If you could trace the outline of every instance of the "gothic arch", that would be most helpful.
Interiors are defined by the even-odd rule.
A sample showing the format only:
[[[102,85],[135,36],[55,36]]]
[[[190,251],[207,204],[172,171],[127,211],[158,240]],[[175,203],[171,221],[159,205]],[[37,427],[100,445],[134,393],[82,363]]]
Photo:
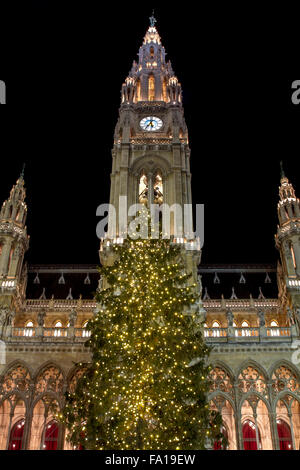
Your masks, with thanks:
[[[252,399],[257,399],[258,404],[260,400],[261,401],[266,405],[269,415],[272,411],[272,409],[269,400],[261,394],[255,391],[251,391],[246,394],[243,395],[239,401],[238,406],[238,410],[239,414],[241,414],[243,405],[247,400],[250,405],[251,403],[251,397]]]
[[[87,367],[85,364],[82,364],[82,366],[78,365],[74,366],[69,372],[67,376],[66,382],[67,384],[67,391],[70,391],[72,387],[73,386],[77,383],[78,379],[82,376],[85,371]]]
[[[293,363],[283,359],[280,360],[276,361],[271,367],[269,370],[269,375],[270,379],[272,379],[273,373],[279,368],[283,366],[284,367],[291,370],[291,372],[295,374],[300,384],[300,374],[299,370]]]
[[[254,360],[249,358],[244,361],[243,362],[239,367],[237,371],[236,378],[237,381],[239,377],[239,376],[244,369],[248,367],[251,367],[255,369],[262,374],[267,384],[268,381],[270,376],[269,375],[265,368],[259,363]]]
[[[139,157],[131,164],[130,171],[134,176],[138,177],[140,173],[143,169],[148,172],[152,172],[156,169],[159,169],[162,173],[164,179],[171,171],[171,167],[169,162],[163,156],[159,156],[151,154],[146,154]]]
[[[65,374],[61,367],[52,361],[48,361],[38,369],[34,377],[34,393],[35,397],[40,397],[50,392],[54,392],[56,397],[60,396],[64,393],[66,380]]]
[[[230,404],[233,410],[234,414],[236,414],[236,407],[234,401],[234,399],[227,393],[223,392],[219,390],[215,390],[215,391],[209,394],[208,396],[208,400],[209,402],[214,401],[215,398],[222,397],[224,400],[224,402],[228,401]]]
[[[30,369],[27,364],[23,361],[15,360],[6,368],[1,375],[0,386],[0,391],[1,401],[7,397],[16,393],[20,394],[23,400],[27,401],[27,396],[29,392],[32,381],[32,373]]]
[[[1,374],[1,378],[13,369],[19,366],[21,366],[27,369],[29,373],[31,378],[33,378],[34,374],[33,370],[25,361],[17,359],[18,360],[15,360],[9,364],[7,366],[3,371]]]
[[[277,395],[286,392],[286,394],[293,391],[296,395],[300,396],[300,382],[299,373],[297,369],[291,364],[288,361],[282,360],[276,362],[273,366],[271,370],[270,379],[272,386],[273,393]]]
[[[228,364],[218,359],[219,360],[215,360],[208,365],[210,365],[212,369],[216,367],[217,367],[224,370],[229,376],[232,381],[233,384],[235,380],[235,375],[233,371]]]

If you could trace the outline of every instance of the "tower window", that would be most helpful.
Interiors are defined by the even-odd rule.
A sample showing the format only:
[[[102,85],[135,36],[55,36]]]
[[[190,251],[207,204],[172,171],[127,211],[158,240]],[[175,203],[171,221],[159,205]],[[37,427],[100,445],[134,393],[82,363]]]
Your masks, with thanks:
[[[162,178],[160,174],[157,174],[155,178],[154,185],[154,203],[161,205],[163,202],[163,183]]]
[[[150,55],[152,59],[154,56],[154,48],[152,45],[150,49]]]
[[[148,101],[154,101],[155,99],[155,79],[152,73],[149,77],[148,86]]]
[[[139,203],[147,205],[148,199],[148,181],[146,176],[145,173],[143,173],[140,178],[139,185]]]

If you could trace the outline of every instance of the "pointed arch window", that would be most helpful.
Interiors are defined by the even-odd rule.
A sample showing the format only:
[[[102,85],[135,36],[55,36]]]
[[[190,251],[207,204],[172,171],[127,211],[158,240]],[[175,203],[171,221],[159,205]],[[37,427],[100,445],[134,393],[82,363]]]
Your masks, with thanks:
[[[58,423],[54,420],[47,424],[44,433],[44,440],[43,447],[42,445],[43,450],[57,450],[58,444],[59,427]]]
[[[213,333],[213,337],[220,337],[220,325],[218,321],[214,321],[212,325],[213,330],[214,329]]]
[[[139,203],[147,205],[148,199],[148,179],[145,173],[146,172],[143,172],[140,177],[139,184]]]
[[[148,101],[155,101],[155,78],[153,74],[151,74],[149,75],[148,84]]]
[[[91,332],[86,329],[88,323],[88,319],[87,321],[85,321],[82,327],[83,329],[82,333],[82,337],[90,337],[91,333]]]
[[[9,443],[8,450],[21,450],[24,431],[25,420],[21,419],[16,423],[15,424],[11,430]]]
[[[271,328],[272,328],[271,331],[271,336],[276,336],[276,337],[280,336],[280,333],[278,321],[274,320],[272,320],[270,324]]]
[[[241,327],[242,325],[242,336],[251,336],[251,333],[249,327],[249,323],[247,321],[243,321]]]
[[[277,428],[278,436],[279,440],[280,450],[293,450],[292,438],[290,426],[284,421],[278,418],[277,423]]]
[[[62,323],[60,320],[56,322],[54,326],[55,330],[54,331],[54,336],[59,337],[62,335],[61,328],[62,330]]]
[[[159,205],[163,204],[163,181],[162,176],[159,171],[157,173],[154,179],[154,203],[159,204]]]
[[[243,425],[242,431],[243,437],[244,450],[261,450],[261,439],[259,430],[252,421],[248,420],[246,420]]]
[[[29,336],[29,337],[33,336],[33,328],[34,326],[32,321],[30,320],[26,322],[25,329],[25,336]]]

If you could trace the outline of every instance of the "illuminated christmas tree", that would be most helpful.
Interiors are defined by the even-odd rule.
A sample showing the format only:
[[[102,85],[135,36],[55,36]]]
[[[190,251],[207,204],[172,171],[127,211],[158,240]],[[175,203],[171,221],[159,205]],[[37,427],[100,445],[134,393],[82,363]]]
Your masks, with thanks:
[[[115,247],[116,260],[113,266],[100,268],[101,274],[107,282],[107,288],[97,292],[96,299],[100,307],[98,313],[89,323],[87,328],[92,333],[87,343],[92,353],[92,362],[87,364],[74,392],[66,394],[66,405],[60,417],[67,428],[70,441],[87,449],[142,450],[204,449],[208,441],[220,440],[222,419],[220,415],[210,411],[207,399],[209,387],[207,358],[209,351],[202,338],[200,321],[195,306],[198,296],[194,285],[188,285],[190,276],[184,272],[184,265],[180,255],[180,249],[169,241],[160,239],[132,240],[128,239],[121,245]]]

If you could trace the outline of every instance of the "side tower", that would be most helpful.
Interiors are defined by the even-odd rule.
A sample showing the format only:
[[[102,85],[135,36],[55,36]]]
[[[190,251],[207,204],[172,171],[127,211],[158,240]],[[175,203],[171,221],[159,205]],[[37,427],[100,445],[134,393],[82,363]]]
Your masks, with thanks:
[[[296,197],[294,187],[289,181],[282,169],[281,181],[281,185],[279,189],[280,200],[278,206],[278,213],[279,223],[277,233],[275,237],[276,242],[276,246],[280,253],[282,267],[280,267],[281,273],[281,279],[279,287],[282,296],[285,300],[286,306],[293,310],[300,307],[300,200]]]
[[[138,53],[138,62],[134,61],[132,68],[122,87],[118,122],[115,128],[111,178],[110,203],[116,209],[116,228],[112,223],[110,217],[107,238],[101,244],[100,259],[103,264],[107,263],[105,244],[115,238],[122,240],[123,228],[119,223],[119,215],[134,204],[142,203],[148,206],[155,204],[167,204],[170,208],[175,204],[183,210],[185,205],[192,203],[189,138],[183,110],[181,85],[172,68],[170,61],[166,61],[166,53],[155,25],[155,17],[150,17],[150,24]],[[197,281],[197,265],[200,261],[200,242],[183,234],[183,223],[178,222],[171,208],[170,227],[171,239],[189,249],[185,250],[188,269],[194,273],[193,282]],[[120,207],[120,198],[125,196],[127,200]]]
[[[29,246],[29,239],[26,226],[27,208],[25,201],[26,193],[24,185],[24,170],[11,190],[9,198],[3,203],[0,214],[0,308],[7,309],[17,310],[25,296],[26,284],[27,277],[23,265],[24,256]]]

